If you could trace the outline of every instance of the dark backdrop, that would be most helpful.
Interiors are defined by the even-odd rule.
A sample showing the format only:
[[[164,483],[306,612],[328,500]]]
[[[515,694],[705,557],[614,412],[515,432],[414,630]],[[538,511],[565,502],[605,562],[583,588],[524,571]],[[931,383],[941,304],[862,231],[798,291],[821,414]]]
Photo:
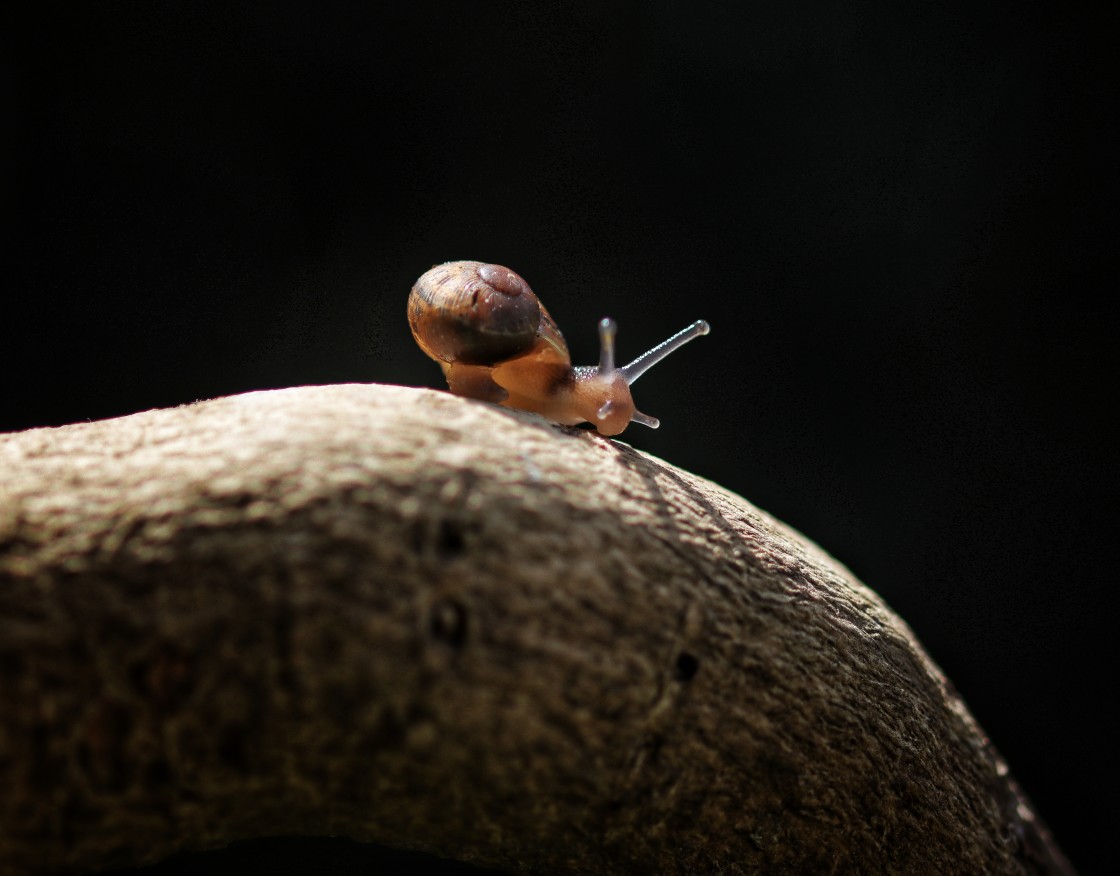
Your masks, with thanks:
[[[1103,872],[1117,818],[1112,747],[1101,712],[1116,702],[1111,655],[1116,559],[1115,397],[1117,306],[1104,293],[1115,267],[1116,232],[1103,194],[1116,148],[1100,131],[1114,107],[1104,63],[1109,29],[1075,4],[988,0],[813,2],[425,2],[401,3],[35,3],[33,21],[4,31],[4,292],[0,313],[0,430],[109,417],[243,391],[312,383],[371,381],[441,386],[440,372],[411,342],[403,311],[411,281],[434,262],[465,258],[505,263],[527,277],[565,332],[577,362],[596,360],[595,320],[608,313],[620,322],[620,354],[625,360],[700,316],[714,331],[642,379],[636,399],[664,424],[657,433],[632,426],[624,440],[730,487],[814,538],[883,595],[910,624],[959,689],[1077,865]]]

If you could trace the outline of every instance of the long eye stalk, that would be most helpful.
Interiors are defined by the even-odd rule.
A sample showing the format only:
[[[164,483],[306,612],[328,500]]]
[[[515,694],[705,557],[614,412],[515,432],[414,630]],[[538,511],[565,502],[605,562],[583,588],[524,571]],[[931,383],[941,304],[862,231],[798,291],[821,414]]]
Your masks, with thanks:
[[[681,346],[695,338],[708,334],[711,329],[707,321],[698,320],[692,324],[631,362],[619,370],[628,385],[632,385],[638,378],[652,367]],[[613,327],[611,353],[613,361]]]

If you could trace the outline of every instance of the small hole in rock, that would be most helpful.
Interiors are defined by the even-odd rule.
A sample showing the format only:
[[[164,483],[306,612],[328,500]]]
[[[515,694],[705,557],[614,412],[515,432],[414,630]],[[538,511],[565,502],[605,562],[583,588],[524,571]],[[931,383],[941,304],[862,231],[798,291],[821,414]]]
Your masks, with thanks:
[[[237,726],[227,726],[218,733],[217,754],[225,765],[238,772],[247,772],[249,765],[249,749],[247,736],[244,728]]]
[[[167,789],[171,787],[174,781],[174,774],[168,761],[163,758],[157,758],[145,767],[143,771],[143,786],[150,793],[163,793]]]
[[[442,520],[439,526],[436,543],[437,552],[443,557],[449,559],[456,557],[463,552],[465,545],[464,533],[459,525],[449,520]]]
[[[685,681],[689,681],[697,674],[699,667],[699,663],[696,657],[686,652],[683,652],[678,655],[675,665],[675,673],[678,680]]]
[[[455,649],[461,648],[465,642],[467,633],[467,619],[466,612],[462,605],[452,600],[444,600],[433,606],[430,617],[430,632],[433,638],[443,642]]]

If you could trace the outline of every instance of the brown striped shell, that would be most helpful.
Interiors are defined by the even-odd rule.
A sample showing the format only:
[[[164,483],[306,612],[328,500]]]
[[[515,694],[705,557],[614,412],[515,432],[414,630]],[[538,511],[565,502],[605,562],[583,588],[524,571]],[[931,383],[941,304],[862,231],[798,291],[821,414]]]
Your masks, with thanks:
[[[410,292],[408,318],[415,339],[427,355],[441,363],[492,366],[528,353],[542,339],[567,358],[567,349],[562,336],[526,281],[515,272],[502,266],[472,261],[456,261],[435,266],[420,277]]]

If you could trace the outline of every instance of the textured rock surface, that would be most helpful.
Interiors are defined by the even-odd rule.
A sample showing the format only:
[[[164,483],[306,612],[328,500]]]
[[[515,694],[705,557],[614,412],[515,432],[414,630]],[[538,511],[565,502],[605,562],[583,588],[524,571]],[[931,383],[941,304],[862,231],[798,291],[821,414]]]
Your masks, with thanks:
[[[257,393],[101,422],[0,437],[0,872],[73,871],[155,860],[177,850],[283,833],[342,834],[518,870],[582,873],[1068,873],[978,727],[902,622],[833,559],[741,498],[617,442],[510,411],[425,390],[351,385]]]

